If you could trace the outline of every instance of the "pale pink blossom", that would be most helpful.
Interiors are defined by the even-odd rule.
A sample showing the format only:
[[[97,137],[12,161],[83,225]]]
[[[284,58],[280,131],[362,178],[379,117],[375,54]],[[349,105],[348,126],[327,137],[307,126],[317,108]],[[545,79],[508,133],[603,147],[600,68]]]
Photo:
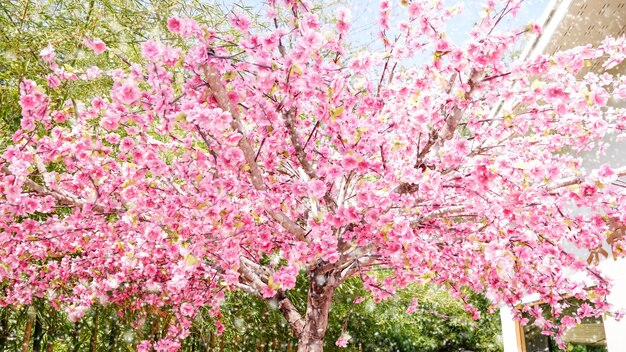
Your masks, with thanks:
[[[240,14],[232,13],[229,17],[230,21],[234,26],[236,28],[242,31],[244,31],[248,29],[251,23],[250,19],[246,16],[242,14]]]
[[[598,170],[597,172],[599,177],[599,180],[604,183],[609,183],[614,181],[617,179],[617,175],[610,165],[606,164],[603,164]]]
[[[351,338],[350,334],[344,333],[336,340],[335,345],[338,347],[347,347],[348,343]]]
[[[414,297],[411,302],[406,311],[407,315],[408,314],[414,313],[417,310],[419,306],[419,302],[417,298]]]
[[[45,62],[52,63],[54,62],[55,52],[55,48],[51,45],[47,45],[40,53],[40,55]]]
[[[59,79],[56,75],[52,74],[48,74],[47,77],[47,84],[50,88],[55,89],[59,87],[61,83]]]
[[[336,13],[337,23],[336,25],[339,32],[343,34],[343,33],[347,32],[350,26],[352,19],[351,12],[348,8],[342,7],[338,9]]]
[[[161,45],[158,43],[152,40],[148,40],[141,44],[141,49],[144,59],[152,61],[157,59],[161,52]]]

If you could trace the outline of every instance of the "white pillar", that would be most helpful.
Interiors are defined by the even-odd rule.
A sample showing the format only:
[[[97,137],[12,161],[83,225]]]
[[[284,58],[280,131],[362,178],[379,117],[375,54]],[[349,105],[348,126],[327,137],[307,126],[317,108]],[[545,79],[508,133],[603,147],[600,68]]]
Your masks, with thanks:
[[[500,314],[502,329],[502,339],[504,350],[504,352],[522,352],[518,350],[517,332],[516,328],[517,322],[513,319],[513,315],[510,308],[501,305],[500,310]]]

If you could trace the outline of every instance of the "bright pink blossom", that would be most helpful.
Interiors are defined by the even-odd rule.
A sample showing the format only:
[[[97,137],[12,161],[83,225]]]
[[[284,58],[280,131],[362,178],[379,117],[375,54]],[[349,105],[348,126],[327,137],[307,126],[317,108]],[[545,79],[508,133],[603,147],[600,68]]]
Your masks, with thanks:
[[[89,49],[93,50],[95,54],[100,54],[105,51],[106,51],[107,47],[105,43],[100,39],[99,38],[95,38],[93,39],[86,39],[85,38],[84,43]]]
[[[181,29],[181,22],[179,18],[176,17],[172,17],[168,19],[167,24],[168,30],[169,30],[174,33],[179,33]]]
[[[238,14],[234,13],[229,16],[230,21],[233,25],[236,28],[242,31],[244,31],[248,29],[251,23],[250,19],[246,16],[242,14]]]
[[[120,150],[126,152],[131,151],[134,147],[134,141],[132,138],[128,137],[125,137],[121,140],[120,145]]]
[[[240,165],[244,162],[244,156],[242,152],[239,148],[233,147],[227,149],[227,150],[223,152],[223,159],[227,166],[236,167]]]
[[[22,95],[24,96],[20,97],[19,103],[23,110],[31,110],[35,108],[38,102],[35,96],[33,95]]]
[[[140,96],[140,90],[134,85],[126,83],[116,88],[113,92],[114,97],[118,99],[122,103],[127,105],[131,105],[137,101]]]
[[[191,304],[187,303],[183,303],[180,307],[180,311],[183,316],[189,317],[193,317],[195,314],[195,310],[193,306]]]

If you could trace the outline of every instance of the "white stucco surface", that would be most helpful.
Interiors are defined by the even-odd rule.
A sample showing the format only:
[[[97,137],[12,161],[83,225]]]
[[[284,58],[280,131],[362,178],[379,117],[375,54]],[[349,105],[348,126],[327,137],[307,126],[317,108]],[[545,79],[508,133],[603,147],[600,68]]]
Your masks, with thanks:
[[[614,284],[611,295],[609,297],[609,302],[617,308],[626,309],[626,259],[623,258],[616,261],[610,259],[603,262],[600,266],[607,276],[613,280]],[[626,317],[619,322],[610,317],[605,317],[604,322],[605,331],[607,339],[608,352],[619,352],[626,351]]]
[[[502,338],[503,342],[504,352],[518,352],[517,340],[516,333],[516,323],[513,318],[511,311],[508,307],[500,307],[500,316],[502,324]]]

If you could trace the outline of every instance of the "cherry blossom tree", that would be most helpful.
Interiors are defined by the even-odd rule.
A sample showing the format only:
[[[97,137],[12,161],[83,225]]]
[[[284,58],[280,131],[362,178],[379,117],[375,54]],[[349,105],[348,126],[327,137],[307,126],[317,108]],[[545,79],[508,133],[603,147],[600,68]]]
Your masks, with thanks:
[[[141,342],[137,350],[177,351],[198,309],[207,305],[218,319],[221,299],[228,290],[240,290],[263,298],[280,309],[299,342],[298,351],[322,351],[334,290],[350,277],[358,276],[377,301],[393,296],[397,289],[412,283],[435,282],[463,300],[468,291],[482,293],[494,303],[511,306],[521,321],[523,312],[533,315],[545,333],[559,335],[585,317],[614,311],[606,300],[611,282],[574,248],[597,255],[608,237],[615,255],[621,254],[626,195],[615,183],[626,171],[620,164],[584,171],[578,152],[604,147],[604,136],[623,133],[626,126],[626,111],[608,105],[609,99],[626,99],[626,78],[605,73],[579,75],[588,63],[599,61],[610,70],[626,56],[624,38],[604,40],[598,48],[588,46],[528,60],[507,60],[508,49],[539,27],[505,30],[498,27],[503,18],[516,14],[522,1],[488,1],[466,44],[455,44],[446,38],[446,23],[457,11],[444,8],[443,1],[409,1],[399,18],[390,18],[390,2],[381,1],[379,23],[381,50],[350,57],[345,49],[352,16],[346,8],[337,9],[333,22],[325,24],[306,1],[269,2],[266,27],[255,26],[242,14],[231,12],[229,19],[236,34],[224,34],[185,18],[169,18],[168,28],[190,46],[186,49],[151,40],[142,43],[143,63],[104,72],[94,67],[83,74],[66,71],[56,63],[53,46],[40,53],[57,80],[69,82],[106,75],[113,83],[109,96],[97,96],[85,102],[51,100],[57,82],[48,80],[48,88],[26,79],[20,84],[21,126],[2,155],[0,205],[1,305],[22,305],[42,297],[76,321],[95,303],[175,314],[165,339]],[[309,279],[306,311],[299,311],[287,295],[301,272]],[[536,294],[551,307],[552,320],[543,319],[542,311],[517,306],[523,296]],[[572,314],[564,314],[567,296],[586,302]],[[107,56],[106,43],[94,38],[84,45]],[[424,65],[411,65],[412,58],[426,54],[434,58]],[[340,336],[337,345],[349,344],[348,334]],[[468,303],[465,308],[477,318],[480,313]],[[416,300],[406,309],[410,313],[420,304]]]

